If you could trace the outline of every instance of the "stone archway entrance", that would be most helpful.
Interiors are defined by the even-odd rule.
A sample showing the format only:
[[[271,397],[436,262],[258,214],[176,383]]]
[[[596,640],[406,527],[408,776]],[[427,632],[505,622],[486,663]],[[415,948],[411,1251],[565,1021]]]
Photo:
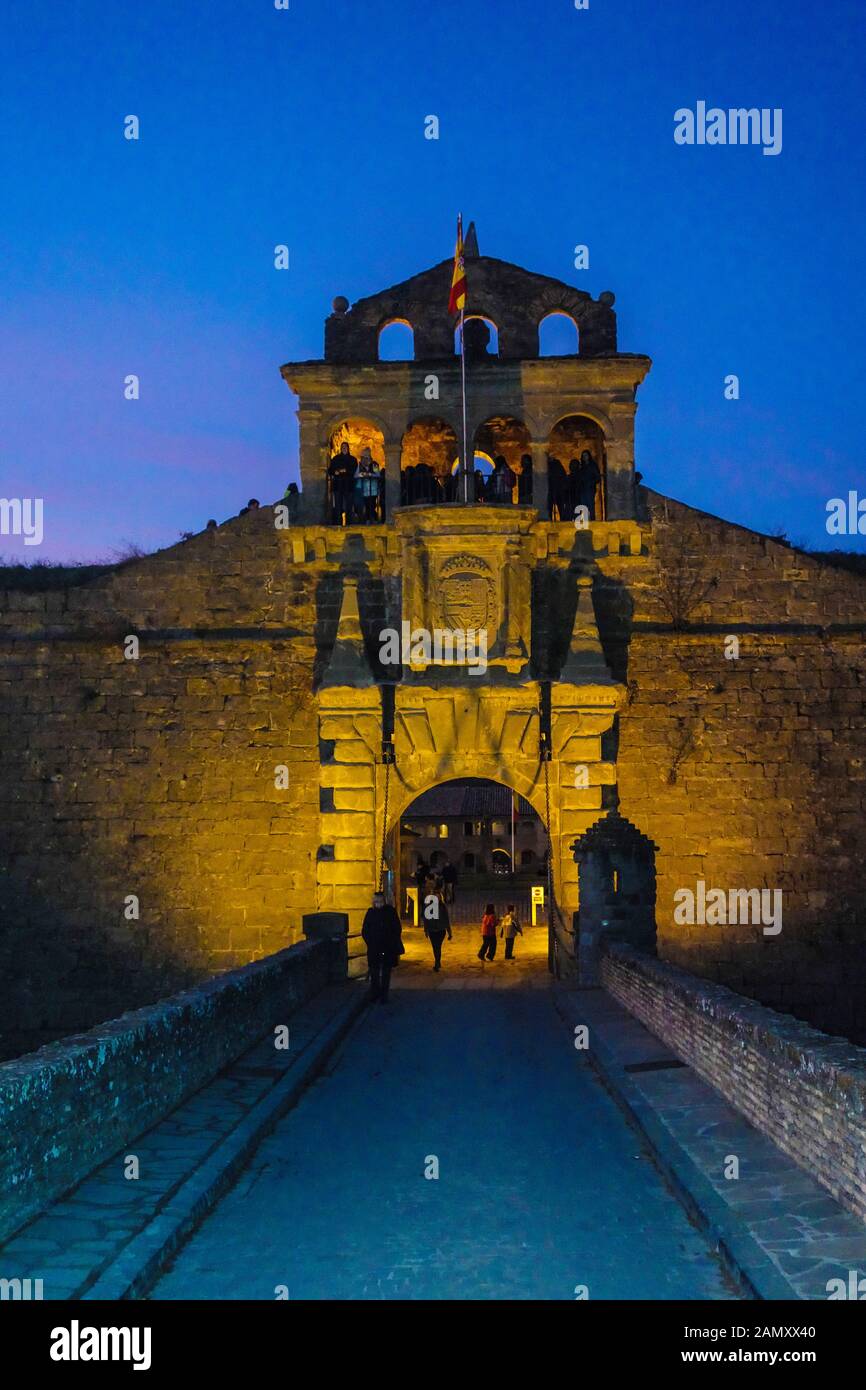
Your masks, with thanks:
[[[401,912],[405,953],[399,975],[400,985],[427,986],[433,975],[446,986],[476,988],[480,983],[512,987],[549,978],[549,925],[545,902],[539,905],[533,926],[532,891],[547,893],[547,830],[533,806],[500,781],[478,778],[446,780],[418,795],[394,821],[386,840],[386,881]],[[498,920],[491,956],[480,959],[482,917],[489,908]],[[440,936],[438,971],[433,944],[426,930],[431,916],[441,923],[447,912],[450,936]],[[511,913],[521,930],[504,933]],[[499,861],[504,855],[509,872],[500,871]],[[512,856],[518,867],[511,873]]]
[[[557,966],[568,974],[575,966],[574,917],[577,907],[577,869],[570,846],[602,815],[617,773],[603,740],[611,729],[625,691],[610,676],[599,639],[590,576],[576,567],[564,575],[560,600],[570,614],[571,637],[554,681],[537,678],[530,663],[532,613],[530,567],[534,544],[531,516],[519,509],[472,507],[448,509],[416,507],[396,511],[393,523],[400,554],[400,623],[383,624],[374,589],[365,589],[365,574],[345,571],[334,643],[317,694],[319,761],[320,842],[317,854],[316,911],[347,914],[351,949],[379,881],[383,846],[395,822],[421,793],[452,779],[478,778],[504,784],[526,800],[550,831]],[[444,657],[410,637],[462,628],[485,633],[484,661],[460,651]],[[390,665],[383,658],[387,634]]]
[[[393,822],[386,838],[386,882],[404,921],[413,923],[422,915],[424,892],[443,890],[452,924],[477,926],[486,902],[493,900],[499,913],[513,903],[522,926],[531,921],[532,889],[541,890],[547,903],[547,826],[531,804],[501,782],[473,777],[445,781],[421,794]],[[536,915],[540,924],[547,922],[543,903]]]

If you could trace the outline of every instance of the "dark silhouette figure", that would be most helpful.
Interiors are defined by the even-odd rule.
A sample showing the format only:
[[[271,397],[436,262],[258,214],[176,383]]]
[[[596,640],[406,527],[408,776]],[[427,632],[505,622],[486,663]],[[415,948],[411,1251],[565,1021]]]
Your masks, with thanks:
[[[531,454],[524,454],[521,459],[520,470],[518,477],[518,505],[531,505],[533,498],[533,462]]]
[[[584,450],[581,455],[578,473],[578,479],[576,505],[587,507],[590,520],[595,520],[595,504],[597,487],[601,479],[601,473],[593,456],[589,450]]]
[[[448,861],[443,868],[442,875],[444,890],[444,896],[446,904],[453,904],[455,899],[455,892],[457,880],[457,871],[453,863]]]
[[[568,511],[569,517],[573,518],[575,514],[575,509],[580,500],[580,477],[581,465],[577,457],[569,460],[568,473]]]
[[[354,479],[358,464],[357,460],[350,452],[348,442],[343,440],[339,452],[331,458],[328,471],[331,488],[332,508],[332,520],[334,524],[342,524],[344,513],[347,525],[352,521]]]
[[[547,507],[549,521],[566,519],[568,503],[568,479],[564,468],[560,460],[548,454],[547,465],[547,478],[548,484]]]
[[[402,951],[401,924],[395,908],[385,902],[384,892],[375,892],[372,906],[366,911],[361,933],[366,946],[370,981],[370,998],[384,1004],[388,998],[391,972]]]
[[[511,503],[515,477],[504,456],[499,455],[496,459],[493,472],[488,482],[488,495],[493,502],[501,504]]]

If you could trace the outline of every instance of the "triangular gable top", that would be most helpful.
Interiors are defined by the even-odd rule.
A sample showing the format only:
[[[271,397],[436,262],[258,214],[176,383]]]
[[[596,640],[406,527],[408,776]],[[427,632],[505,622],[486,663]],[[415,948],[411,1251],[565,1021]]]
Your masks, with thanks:
[[[467,260],[467,315],[487,318],[497,327],[500,358],[517,359],[538,357],[538,324],[549,314],[557,311],[570,315],[578,328],[581,356],[616,352],[616,318],[613,308],[614,295],[606,291],[596,300],[588,292],[554,278],[493,257],[477,255]],[[454,259],[450,258],[390,287],[358,300],[350,307],[340,298],[325,324],[325,360],[337,363],[366,363],[378,361],[378,337],[382,328],[394,320],[406,323],[413,329],[415,360],[431,360],[453,355],[456,316],[447,312]]]

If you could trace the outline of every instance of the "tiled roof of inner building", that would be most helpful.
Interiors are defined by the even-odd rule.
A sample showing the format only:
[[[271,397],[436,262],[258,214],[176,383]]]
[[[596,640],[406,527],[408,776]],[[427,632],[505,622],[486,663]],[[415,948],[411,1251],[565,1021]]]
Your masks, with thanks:
[[[512,792],[510,788],[498,784],[472,781],[455,781],[431,789],[421,795],[404,813],[402,819],[409,820],[421,817],[450,817],[485,818],[493,816],[510,817]],[[518,795],[516,799],[516,814],[522,817],[535,816],[534,809],[526,799]]]

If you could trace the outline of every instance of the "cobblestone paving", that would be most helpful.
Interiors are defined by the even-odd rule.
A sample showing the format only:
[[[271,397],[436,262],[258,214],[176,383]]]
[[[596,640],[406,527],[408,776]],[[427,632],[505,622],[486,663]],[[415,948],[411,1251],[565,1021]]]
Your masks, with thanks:
[[[794,1296],[809,1299],[827,1299],[827,1280],[841,1277],[847,1285],[850,1269],[866,1274],[866,1230],[860,1220],[841,1206],[824,1188],[743,1118],[728,1102],[689,1067],[628,1074],[629,1078],[731,1209],[792,1286]],[[613,999],[601,990],[560,995],[571,1021],[590,1024],[590,1047],[593,1030],[597,1030],[609,1053],[624,1066],[650,1059],[671,1059],[674,1055]],[[739,1177],[734,1180],[724,1178],[727,1156],[739,1158]]]
[[[148,1132],[132,1142],[94,1172],[66,1197],[53,1205],[0,1248],[0,1277],[42,1278],[44,1299],[67,1299],[80,1296],[100,1272],[160,1208],[185,1177],[192,1172],[300,1056],[309,1041],[345,1003],[345,987],[325,990],[290,1019],[291,1049],[277,1053],[270,1035],[243,1056],[228,1072],[214,1080]],[[124,1178],[124,1158],[131,1153],[139,1158],[140,1176],[135,1180]]]
[[[576,1286],[587,1285],[590,1298],[735,1298],[716,1258],[666,1187],[638,1138],[574,1047],[552,1005],[544,931],[519,941],[517,960],[480,964],[474,930],[445,943],[444,970],[434,975],[428,944],[407,930],[407,954],[396,973],[390,1003],[371,1007],[324,1075],[261,1145],[247,1170],[184,1249],[150,1295],[154,1298],[273,1299],[282,1284],[293,1299],[574,1299]],[[438,1180],[423,1176],[435,1157],[439,1164]]]
[[[547,931],[527,929],[508,962],[500,940],[493,963],[478,962],[479,930],[459,925],[444,946],[442,972],[433,972],[430,945],[420,930],[405,929],[406,954],[394,974],[391,1002],[370,1009],[329,1064],[329,1069],[261,1145],[249,1167],[162,1277],[152,1298],[274,1298],[277,1285],[286,1285],[292,1298],[574,1298],[577,1285],[587,1285],[590,1298],[737,1298],[714,1255],[663,1182],[641,1141],[570,1041],[571,1021],[588,1021],[621,1065],[673,1055],[602,991],[553,991],[546,965]],[[0,1250],[0,1277],[43,1278],[45,1298],[77,1298],[281,1075],[288,1061],[267,1039],[160,1124],[126,1148]],[[802,1298],[826,1298],[826,1280],[866,1268],[866,1233],[859,1223],[687,1068],[628,1074],[632,1082]],[[341,1006],[344,992],[336,988],[315,1001],[292,1020],[292,1061]],[[141,1178],[124,1180],[121,1160],[129,1152],[140,1157]],[[740,1180],[725,1182],[723,1160],[732,1152],[740,1158]],[[423,1177],[433,1155],[440,1163],[438,1180]],[[568,1028],[551,1007],[554,996],[567,1015]]]

